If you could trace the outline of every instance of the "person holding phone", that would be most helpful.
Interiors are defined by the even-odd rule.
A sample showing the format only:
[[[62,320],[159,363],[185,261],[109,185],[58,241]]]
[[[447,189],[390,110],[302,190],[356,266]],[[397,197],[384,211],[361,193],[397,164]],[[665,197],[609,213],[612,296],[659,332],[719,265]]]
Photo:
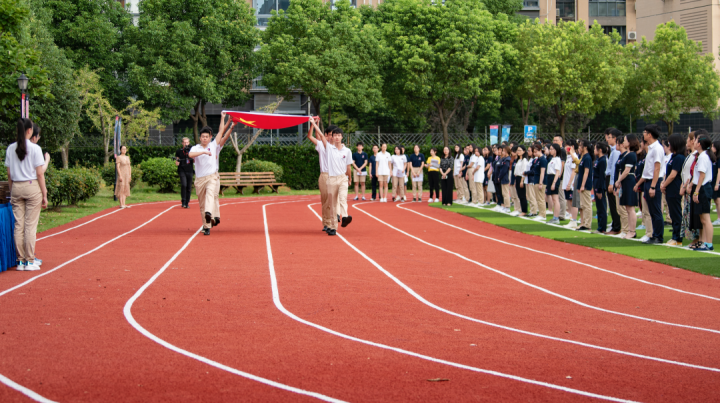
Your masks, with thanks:
[[[188,137],[183,137],[182,142],[182,148],[176,151],[175,156],[175,164],[177,167],[177,172],[180,179],[181,187],[181,208],[188,208],[191,195],[194,172],[194,160],[189,157],[190,147],[190,141]]]

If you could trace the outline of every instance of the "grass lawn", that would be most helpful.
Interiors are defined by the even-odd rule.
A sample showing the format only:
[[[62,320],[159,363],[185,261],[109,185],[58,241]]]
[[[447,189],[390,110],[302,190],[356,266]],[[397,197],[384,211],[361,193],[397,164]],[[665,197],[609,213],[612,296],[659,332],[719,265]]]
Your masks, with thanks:
[[[620,239],[603,235],[585,233],[549,225],[543,223],[511,216],[501,213],[494,212],[487,208],[478,208],[457,204],[450,207],[445,207],[433,202],[432,206],[459,213],[486,222],[516,231],[564,242],[591,247],[637,258],[656,262],[704,274],[720,277],[720,256],[680,248],[652,245],[645,245],[639,242]],[[715,227],[713,244],[720,246],[720,227]],[[671,239],[671,227],[665,226],[665,241]],[[637,230],[638,239],[645,234],[645,230]],[[597,221],[593,219],[593,229],[597,229]],[[569,221],[560,221],[564,225]],[[685,240],[686,245],[690,242]]]
[[[116,207],[120,204],[113,200],[113,190],[103,183],[97,195],[87,201],[75,206],[63,206],[59,208],[42,210],[38,229],[38,233],[67,223],[112,207]],[[180,203],[179,186],[175,189],[176,193],[158,193],[157,188],[148,186],[140,181],[131,191],[131,195],[127,200],[128,204],[174,200]],[[246,189],[243,195],[236,194],[234,189],[225,190],[225,196],[219,196],[223,199],[242,197],[252,197],[276,195],[266,188],[258,194],[252,194],[252,189]],[[291,190],[283,186],[278,193],[282,196],[297,195],[319,195],[319,190]],[[192,199],[196,196],[193,191]]]

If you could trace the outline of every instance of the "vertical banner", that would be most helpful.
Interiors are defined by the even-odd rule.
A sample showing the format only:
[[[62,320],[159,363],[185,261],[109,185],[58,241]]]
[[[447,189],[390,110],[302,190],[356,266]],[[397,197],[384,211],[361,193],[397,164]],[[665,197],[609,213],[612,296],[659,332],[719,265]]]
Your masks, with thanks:
[[[503,125],[502,130],[502,141],[507,143],[508,142],[509,142],[510,133],[511,125]]]
[[[116,157],[120,154],[121,140],[121,120],[119,116],[116,116],[115,122],[114,133],[114,140],[113,145],[114,149],[114,153]]]
[[[531,143],[535,141],[537,130],[537,126],[533,125],[525,125],[524,128],[524,142],[527,143]]]
[[[21,100],[21,118],[25,118],[26,117],[25,112],[26,103],[25,102],[26,94],[24,93],[22,93]]]
[[[25,98],[25,118],[28,118],[29,120],[29,98],[27,95]]]
[[[499,126],[497,125],[491,125],[490,128],[490,144],[493,145],[498,143],[498,132]]]

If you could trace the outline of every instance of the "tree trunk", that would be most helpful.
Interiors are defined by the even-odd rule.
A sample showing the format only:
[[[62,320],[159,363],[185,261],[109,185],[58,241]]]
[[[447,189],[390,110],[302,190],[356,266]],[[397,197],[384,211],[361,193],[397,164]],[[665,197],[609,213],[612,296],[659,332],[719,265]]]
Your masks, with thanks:
[[[673,134],[674,126],[674,122],[670,121],[672,122],[666,122],[666,123],[668,127],[668,137]]]
[[[196,145],[200,143],[199,138],[198,120],[199,116],[199,112],[201,101],[202,100],[198,100],[198,101],[194,107],[194,113],[191,117],[193,121],[194,126],[193,127],[193,132]]]
[[[320,111],[321,101],[314,99],[316,98],[311,98],[311,101],[315,110],[315,111],[318,116],[320,115]],[[320,126],[319,124],[320,130],[324,131],[324,124],[322,120],[320,118]]]
[[[62,147],[61,145],[61,156],[63,167],[63,169],[68,169],[69,167],[69,147],[70,143],[66,142]]]
[[[108,134],[106,130],[103,111],[102,106],[98,100],[99,106],[99,111],[101,127],[101,131],[103,135],[104,151],[104,162],[106,165],[109,161],[109,138]]]
[[[449,148],[449,136],[447,128],[453,116],[457,110],[461,101],[455,100],[454,108],[446,118],[445,113],[446,111],[444,107],[445,105],[445,101],[438,101],[434,102],[434,106],[436,107],[442,126],[444,146]]]
[[[201,104],[201,113],[199,117],[201,124],[202,122],[203,127],[207,126],[207,116],[205,110],[206,101],[202,101]]]
[[[530,110],[530,104],[531,100],[529,98],[527,101],[527,108],[525,108],[525,102],[526,101],[521,98],[520,99],[521,112],[522,116],[523,122],[524,125],[528,125],[529,116]]]
[[[332,125],[331,124],[331,118],[332,108],[330,104],[328,107],[328,126]]]
[[[560,118],[559,122],[560,128],[560,134],[564,142],[565,138],[565,124],[567,116],[565,115],[564,115]]]

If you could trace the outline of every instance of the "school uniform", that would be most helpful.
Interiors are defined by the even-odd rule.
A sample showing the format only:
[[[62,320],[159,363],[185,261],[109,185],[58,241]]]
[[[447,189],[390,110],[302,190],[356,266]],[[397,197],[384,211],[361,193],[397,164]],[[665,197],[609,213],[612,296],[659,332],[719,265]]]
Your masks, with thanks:
[[[527,196],[526,192],[527,188],[525,181],[524,172],[526,171],[526,167],[528,163],[527,159],[522,158],[516,161],[513,171],[515,178],[515,186],[516,192],[518,199],[518,203],[516,206],[516,210],[520,210],[521,212],[526,214],[528,213]]]
[[[476,201],[472,197],[470,190],[470,180],[466,179],[467,175],[468,168],[470,161],[470,154],[464,154],[463,165],[462,175],[461,177],[465,195],[468,203],[473,203]]]
[[[691,206],[691,227],[694,229],[703,229],[700,219],[700,215],[705,214],[710,214],[711,210],[711,202],[713,194],[712,177],[712,163],[706,151],[702,151],[698,156],[693,168],[693,175],[692,179],[693,189],[690,195],[693,202]],[[705,174],[702,184],[699,181],[700,172]],[[698,202],[695,202],[694,197],[695,192],[698,194]]]
[[[425,160],[425,156],[421,153],[417,154],[412,153],[408,158],[408,161],[410,164],[412,187],[413,197],[416,198],[421,199],[423,190],[422,186],[423,184],[423,171],[422,166]]]
[[[617,163],[620,157],[621,153],[617,151],[616,146],[611,146],[607,161],[607,167],[605,173],[604,173],[607,186],[613,185],[615,181],[616,169]],[[609,207],[612,221],[611,228],[611,232],[621,232],[622,225],[622,221],[618,207],[618,204],[614,193],[607,192],[607,203]],[[626,217],[628,213],[625,211]]]
[[[581,219],[580,226],[591,230],[592,222],[592,206],[591,191],[593,187],[593,179],[594,175],[592,159],[588,152],[581,157],[576,182],[576,187],[579,191],[580,197],[580,205]],[[583,178],[586,177],[584,187],[583,184]]]
[[[537,158],[532,158],[526,162],[525,178],[526,190],[526,194],[528,206],[528,212],[532,215],[536,215],[538,210],[535,200],[535,189],[534,166],[536,162]]]
[[[376,165],[378,181],[387,183],[391,174],[391,169],[389,164],[391,163],[391,154],[386,151],[380,151],[375,158]]]
[[[464,154],[459,153],[454,157],[453,176],[454,182],[457,193],[457,200],[466,199],[465,191],[465,187],[463,185],[465,179],[461,178],[463,165],[464,165]]]
[[[561,159],[558,157],[554,157],[548,164],[547,168],[547,172],[546,191],[545,190],[546,195],[558,195],[562,182],[562,181],[559,177],[556,184],[555,182],[555,188],[552,186],[555,181],[556,176],[560,175],[562,166]]]
[[[594,166],[593,185],[598,221],[598,226],[597,230],[600,232],[606,232],[607,228],[607,220],[608,216],[607,211],[608,200],[607,195],[607,186],[605,173],[607,169],[607,158],[604,155],[595,161]]]
[[[692,225],[692,219],[693,215],[691,211],[694,203],[692,197],[694,186],[691,182],[691,193],[685,195],[683,203],[683,215],[681,227],[681,231],[684,237],[694,240],[698,239],[700,235],[699,230]],[[692,151],[686,158],[683,164],[682,173],[682,182],[686,184],[692,179],[695,165],[698,155],[697,151]]]
[[[683,237],[682,230],[682,197],[680,194],[680,189],[682,185],[682,170],[686,157],[681,154],[672,154],[665,167],[665,178],[668,178],[674,170],[676,174],[672,181],[666,186],[665,193],[668,209],[672,224],[672,239],[682,244]]]
[[[617,212],[620,218],[620,233],[628,233],[628,216],[627,209],[620,203],[621,197],[622,182],[620,186],[613,191],[617,190],[618,195],[614,197],[617,209]],[[626,150],[618,158],[615,164],[614,174],[611,177],[612,183],[615,184],[620,176],[624,172],[625,166],[623,160],[628,153]]]
[[[328,211],[326,214],[331,218],[328,228],[331,230],[336,230],[338,221],[336,216],[347,217],[347,196],[348,186],[347,167],[352,164],[352,156],[350,150],[344,146],[339,149],[332,144],[328,143],[326,147],[326,157],[328,165],[327,191],[328,195],[328,201],[325,207]]]
[[[547,207],[545,197],[545,188],[547,173],[547,160],[544,155],[542,155],[536,159],[536,163],[534,165],[534,178],[535,182],[534,191],[534,196],[538,211],[538,215],[543,218],[546,217],[546,209]],[[541,173],[544,169],[545,173],[541,177]]]
[[[715,190],[715,186],[717,182],[718,170],[718,161],[716,158],[716,161],[712,163],[712,170],[713,174],[711,183],[713,190],[713,195],[712,199],[717,200],[720,196],[720,187],[718,187],[718,190]],[[720,207],[720,206],[715,205],[717,206],[715,207]]]
[[[453,182],[452,169],[448,174],[445,179],[442,179],[442,172],[445,172],[449,169],[453,168],[454,164],[453,158],[442,158],[440,161],[440,171],[441,176],[440,183],[442,191],[442,201],[441,199],[443,205],[452,205],[453,199]]]
[[[440,166],[441,158],[436,156],[432,157],[433,156],[427,158],[426,164],[428,168],[428,178],[430,193],[430,199],[433,199],[433,193],[435,193],[435,198],[438,199],[440,198]]]
[[[323,226],[329,228],[333,219],[330,215],[330,210],[326,208],[328,201],[327,185],[328,175],[328,165],[326,151],[325,147],[322,141],[318,141],[315,148],[319,155],[320,174],[318,180],[318,184],[321,197],[321,202],[322,220]]]
[[[640,207],[640,216],[642,224],[645,226],[646,234],[648,237],[652,236],[652,232],[653,225],[649,209],[647,205],[647,202],[643,196],[645,187],[639,187],[638,196],[637,200]],[[641,176],[645,166],[645,160],[646,154],[639,158],[636,168],[636,175]]]
[[[375,166],[376,160],[376,156],[374,155],[369,157],[368,162],[370,168],[371,184],[371,199],[374,200],[376,199],[378,186],[378,179]]]
[[[405,168],[407,163],[407,159],[405,155],[401,154],[399,155],[392,155],[391,159],[393,167],[392,176],[393,197],[405,197]]]
[[[191,148],[190,153],[199,152],[210,151],[211,155],[203,154],[195,157],[195,171],[196,177],[194,183],[198,200],[204,229],[209,229],[213,226],[211,222],[206,222],[205,213],[210,213],[213,218],[220,218],[219,205],[217,199],[217,195],[219,191],[218,164],[218,160],[217,155],[221,149],[214,139],[206,147],[197,144]]]
[[[509,209],[510,205],[510,187],[511,165],[511,157],[507,157],[501,158],[498,164],[498,183],[500,184],[501,190],[500,194],[502,195],[503,203],[502,203],[504,207]]]
[[[662,177],[662,165],[665,154],[663,147],[659,140],[648,146],[648,152],[645,161],[645,165],[642,176],[645,180],[644,184],[644,197],[648,206],[653,228],[652,237],[659,241],[663,241],[664,237],[664,223],[662,211],[662,194],[659,188],[659,184]],[[655,164],[660,164],[660,168],[656,184],[652,184],[654,174]],[[650,191],[654,186],[654,196],[651,196]]]
[[[357,183],[363,183],[366,181],[367,173],[367,166],[363,167],[364,164],[368,161],[368,157],[367,153],[363,152],[356,152],[352,154],[353,163],[359,168],[364,167],[360,170],[360,174],[353,168],[353,180]]]

